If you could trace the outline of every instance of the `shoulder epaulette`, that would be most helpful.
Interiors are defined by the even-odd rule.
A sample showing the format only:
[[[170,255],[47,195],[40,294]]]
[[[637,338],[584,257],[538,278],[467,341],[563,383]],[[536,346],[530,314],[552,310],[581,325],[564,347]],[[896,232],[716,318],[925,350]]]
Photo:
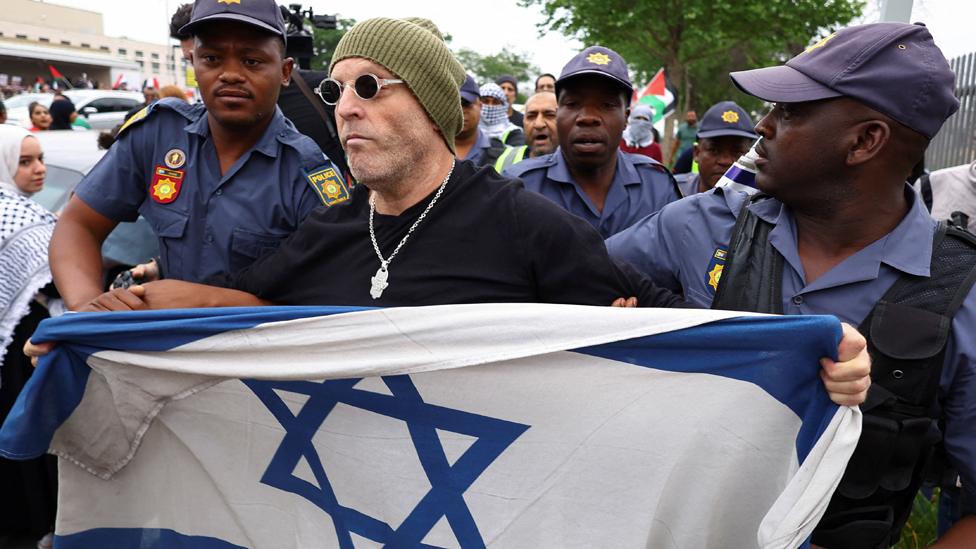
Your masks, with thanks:
[[[119,136],[131,126],[138,124],[160,110],[170,110],[178,113],[191,121],[196,118],[194,115],[195,106],[191,105],[185,101],[175,98],[165,98],[155,102],[135,113],[124,122],[118,132]]]

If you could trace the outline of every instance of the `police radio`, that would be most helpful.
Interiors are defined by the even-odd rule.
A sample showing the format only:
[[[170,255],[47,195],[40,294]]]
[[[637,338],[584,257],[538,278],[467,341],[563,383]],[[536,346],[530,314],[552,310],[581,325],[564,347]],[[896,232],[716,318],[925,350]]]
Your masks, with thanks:
[[[287,8],[280,6],[287,25],[287,34],[286,55],[294,59],[301,69],[310,69],[311,59],[315,56],[313,35],[306,27],[306,22],[310,21],[315,28],[326,30],[337,30],[337,17],[333,15],[315,15],[312,8],[304,9],[301,4],[289,4]]]

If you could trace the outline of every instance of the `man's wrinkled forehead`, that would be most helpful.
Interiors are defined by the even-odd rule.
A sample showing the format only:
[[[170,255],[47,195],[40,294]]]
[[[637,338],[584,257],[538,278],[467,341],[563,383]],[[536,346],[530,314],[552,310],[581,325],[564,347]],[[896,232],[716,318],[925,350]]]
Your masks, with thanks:
[[[551,92],[540,92],[529,98],[525,105],[525,109],[526,113],[533,111],[545,111],[550,110],[555,111],[557,108],[557,102],[555,94]]]

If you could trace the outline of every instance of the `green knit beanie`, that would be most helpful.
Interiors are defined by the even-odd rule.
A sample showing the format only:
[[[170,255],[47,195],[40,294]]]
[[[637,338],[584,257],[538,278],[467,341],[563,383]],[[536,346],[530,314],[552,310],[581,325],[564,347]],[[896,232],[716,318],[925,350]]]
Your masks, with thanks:
[[[365,58],[381,65],[406,83],[439,129],[450,151],[455,153],[454,138],[461,129],[463,122],[459,89],[465,78],[464,69],[445,44],[437,28],[431,21],[419,18],[400,19],[374,18],[357,24],[344,35],[336,47],[329,69],[331,73],[336,63],[347,58],[358,57]]]

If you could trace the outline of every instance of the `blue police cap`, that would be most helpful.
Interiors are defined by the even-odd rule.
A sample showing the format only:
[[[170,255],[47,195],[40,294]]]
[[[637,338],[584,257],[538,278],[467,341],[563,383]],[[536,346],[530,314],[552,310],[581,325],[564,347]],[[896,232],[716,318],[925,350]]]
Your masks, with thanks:
[[[754,124],[746,111],[732,101],[723,101],[714,105],[707,110],[699,123],[698,138],[712,138],[726,136],[746,137],[752,139],[759,138],[754,129]]]
[[[278,36],[286,41],[286,26],[279,7],[274,0],[196,0],[193,5],[190,21],[179,30],[179,34],[194,34],[203,24],[222,20],[229,21],[234,21],[254,26]]]
[[[590,74],[606,77],[612,81],[627,92],[627,102],[631,100],[633,89],[626,64],[623,58],[613,50],[602,46],[590,46],[575,56],[565,65],[555,84],[557,96],[565,85],[566,81],[578,76]]]
[[[467,74],[464,82],[460,87],[460,94],[461,98],[469,103],[473,103],[480,99],[480,88],[472,76]]]
[[[959,108],[959,102],[954,95],[954,76],[945,58],[925,26],[918,24],[883,22],[845,28],[821,40],[790,60],[784,65],[730,73],[731,80],[746,93],[771,102],[803,102],[845,96],[855,99],[929,138],[936,134],[945,120]]]

